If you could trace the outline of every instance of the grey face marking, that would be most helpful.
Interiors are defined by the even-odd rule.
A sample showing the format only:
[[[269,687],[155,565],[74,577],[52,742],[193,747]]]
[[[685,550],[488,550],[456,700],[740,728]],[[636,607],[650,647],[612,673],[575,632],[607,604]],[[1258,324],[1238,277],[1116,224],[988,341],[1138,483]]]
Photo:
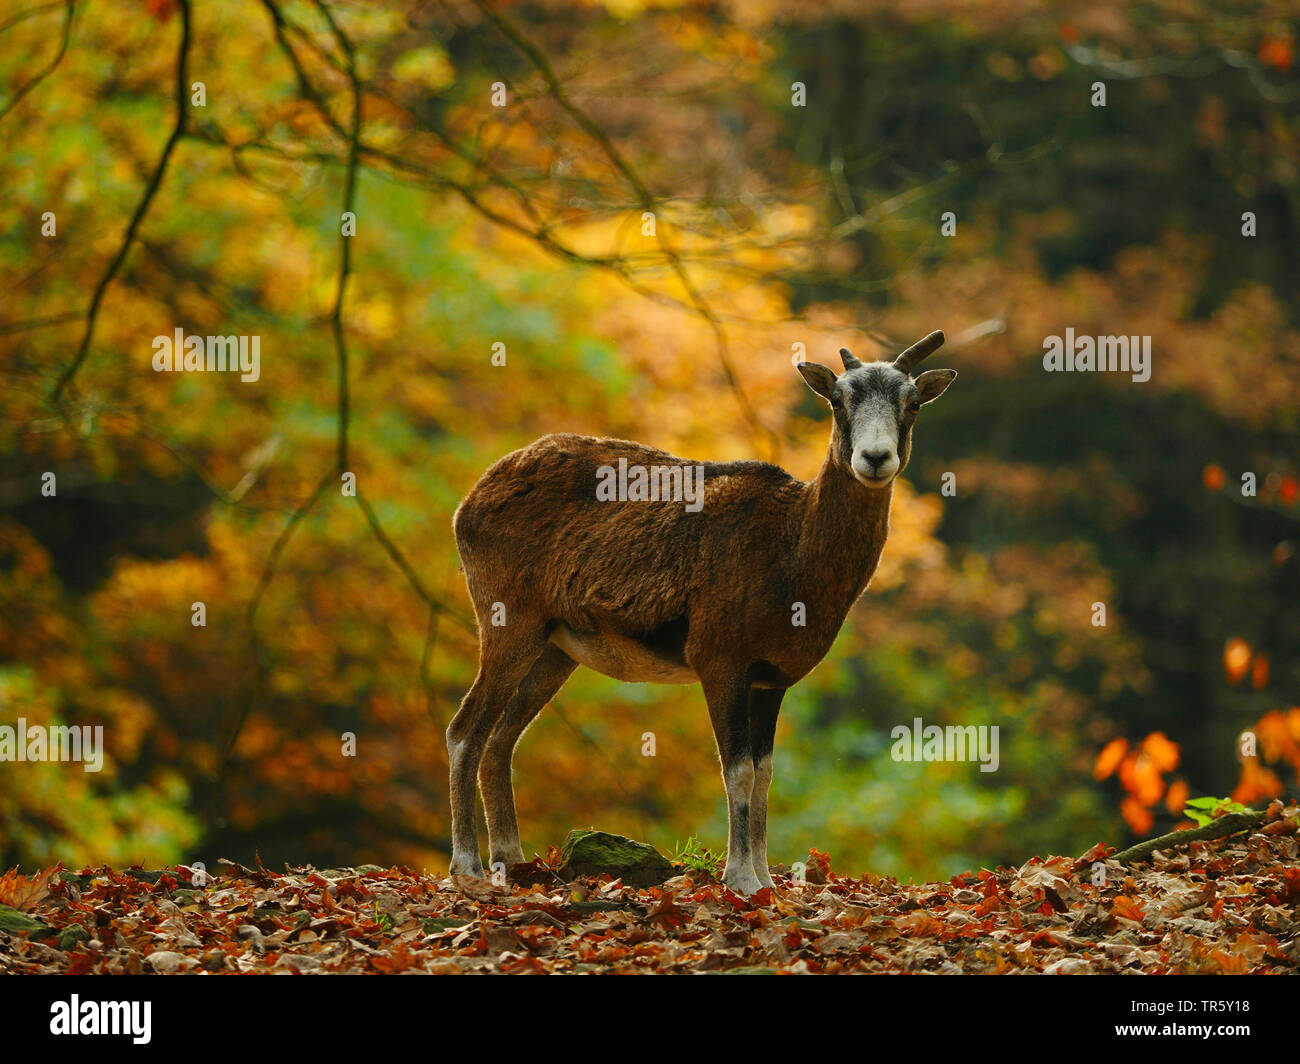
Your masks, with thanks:
[[[883,487],[892,481],[906,463],[910,449],[910,430],[917,402],[917,388],[908,375],[887,362],[875,362],[847,371],[838,379],[832,393],[832,405],[841,434],[841,459],[859,482],[871,487]]]

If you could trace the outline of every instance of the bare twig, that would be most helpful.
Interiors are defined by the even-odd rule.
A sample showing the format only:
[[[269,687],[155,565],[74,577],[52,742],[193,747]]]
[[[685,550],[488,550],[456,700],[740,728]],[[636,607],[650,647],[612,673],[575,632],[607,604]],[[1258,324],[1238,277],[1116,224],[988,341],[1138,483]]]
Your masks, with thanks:
[[[181,12],[181,31],[177,54],[175,95],[176,117],[174,127],[165,144],[154,171],[131,219],[119,250],[98,282],[86,313],[86,325],[82,339],[75,357],[59,378],[52,393],[52,401],[57,405],[61,400],[63,393],[83,364],[88,354],[100,305],[105,291],[114,278],[130,250],[137,231],[160,186],[172,153],[185,128],[188,105],[187,71],[191,34],[191,0],[178,0]]]
[[[340,265],[335,299],[330,318],[337,354],[338,430],[337,460],[340,473],[347,469],[349,411],[348,354],[343,331],[342,310],[351,269],[351,238],[341,228]],[[349,151],[343,200],[343,215],[353,212],[360,148],[362,113],[362,93],[356,70],[354,50],[349,39],[339,28],[328,8],[321,0],[317,0],[316,6],[329,25],[334,36],[347,58],[347,72],[352,94],[352,119],[348,135]]]
[[[277,569],[280,557],[301,522],[315,506],[334,476],[332,469],[320,482],[308,498],[294,509],[275,540],[246,611],[245,616],[250,648],[255,659],[253,680],[225,743],[216,775],[217,789],[219,793],[233,755],[234,747],[260,693],[265,671],[261,639],[256,626],[256,618],[263,597]]]
[[[539,73],[556,102],[600,148],[615,169],[631,186],[643,211],[654,211],[655,200],[648,188],[602,128],[581,108],[570,99],[549,62],[538,48],[485,0],[474,0],[484,15],[529,61]],[[718,358],[729,387],[736,399],[742,414],[754,434],[767,438],[771,458],[779,458],[780,436],[761,421],[740,384],[739,378],[732,361],[725,330],[710,306],[694,283],[676,251],[656,226],[657,241],[671,268],[696,311],[708,324],[714,335]]]
[[[77,321],[84,318],[84,312],[80,311],[67,312],[11,322],[0,323],[0,335],[9,335],[24,331]]]
[[[55,55],[45,67],[16,90],[11,100],[0,109],[0,119],[4,118],[25,96],[40,84],[61,62],[67,50],[75,7],[75,0],[66,0],[63,6],[65,11],[60,40]],[[16,23],[57,6],[52,4],[19,15],[7,22],[0,29],[1,33]]]
[[[384,529],[364,496],[358,494],[357,501],[375,537],[419,597],[431,608],[447,616],[465,630],[472,633],[476,631],[474,623],[459,611],[449,606],[426,588],[411,564]]]
[[[256,614],[283,552],[299,523],[317,503],[334,476],[347,471],[350,410],[347,365],[347,349],[343,332],[342,310],[351,269],[351,237],[341,236],[340,264],[335,299],[330,319],[336,350],[338,390],[336,469],[325,476],[311,496],[294,511],[274,544],[247,611],[250,645],[256,658],[253,684],[226,742],[218,775],[218,787],[226,772],[239,736],[260,693],[264,672],[261,640],[256,628]],[[323,3],[316,3],[348,60],[347,70],[353,93],[353,114],[348,132],[344,132],[329,112],[322,97],[315,90],[287,40],[285,20],[272,0],[263,0],[271,16],[278,43],[295,69],[301,90],[350,144],[343,202],[344,213],[353,209],[361,148],[362,103],[360,82],[356,75],[353,46]],[[427,590],[407,558],[387,534],[367,501],[358,495],[357,501],[373,534],[430,610],[431,622],[421,663],[421,680],[427,681],[427,669],[437,632],[432,617],[442,612],[472,632],[473,624]],[[432,690],[426,681],[426,696],[432,713]]]

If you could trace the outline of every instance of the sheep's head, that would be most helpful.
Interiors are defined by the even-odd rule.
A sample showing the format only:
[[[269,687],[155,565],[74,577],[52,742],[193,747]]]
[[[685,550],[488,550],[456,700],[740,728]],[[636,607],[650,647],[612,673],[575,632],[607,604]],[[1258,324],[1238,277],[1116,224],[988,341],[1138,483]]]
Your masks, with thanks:
[[[862,363],[845,349],[839,350],[845,371],[839,376],[825,366],[804,361],[797,366],[809,387],[830,404],[834,417],[831,458],[863,484],[874,489],[886,486],[905,468],[910,454],[912,425],[921,406],[939,397],[956,377],[955,370],[934,368],[912,379],[911,369],[944,343],[944,333],[936,330],[904,351],[894,361]]]

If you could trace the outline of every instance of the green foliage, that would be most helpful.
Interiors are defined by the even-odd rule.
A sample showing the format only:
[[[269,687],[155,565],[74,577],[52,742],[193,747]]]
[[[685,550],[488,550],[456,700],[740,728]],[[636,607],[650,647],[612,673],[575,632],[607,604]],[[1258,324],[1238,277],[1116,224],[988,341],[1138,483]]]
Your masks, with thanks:
[[[1224,815],[1233,814],[1247,814],[1256,812],[1241,803],[1232,801],[1228,798],[1201,797],[1187,802],[1183,811],[1184,815],[1195,821],[1198,826],[1204,826]]]
[[[681,865],[688,871],[701,872],[714,877],[720,876],[725,859],[725,853],[718,853],[707,846],[695,835],[691,835],[683,842],[679,841],[675,843],[670,859],[676,865]]]

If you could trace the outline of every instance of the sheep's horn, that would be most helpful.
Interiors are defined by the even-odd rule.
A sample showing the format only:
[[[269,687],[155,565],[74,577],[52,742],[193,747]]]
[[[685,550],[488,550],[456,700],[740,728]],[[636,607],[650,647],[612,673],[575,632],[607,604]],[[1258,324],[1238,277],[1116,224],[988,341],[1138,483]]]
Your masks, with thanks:
[[[859,367],[863,364],[849,352],[847,348],[840,348],[839,353],[845,370],[851,370]]]
[[[940,330],[936,330],[909,347],[896,357],[894,363],[895,367],[909,374],[914,367],[940,347],[945,341],[944,333]]]

